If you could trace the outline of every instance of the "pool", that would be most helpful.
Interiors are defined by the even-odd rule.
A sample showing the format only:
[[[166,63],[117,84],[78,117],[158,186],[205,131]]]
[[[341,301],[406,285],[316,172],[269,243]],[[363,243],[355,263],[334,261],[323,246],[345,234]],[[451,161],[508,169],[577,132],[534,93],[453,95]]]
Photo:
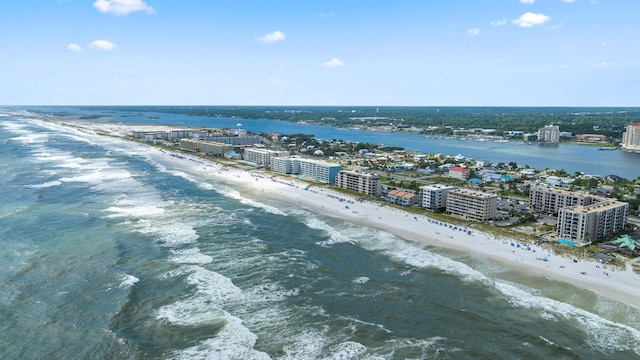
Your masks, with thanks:
[[[572,246],[576,246],[579,244],[576,242],[565,239],[560,239],[556,241],[558,242]]]

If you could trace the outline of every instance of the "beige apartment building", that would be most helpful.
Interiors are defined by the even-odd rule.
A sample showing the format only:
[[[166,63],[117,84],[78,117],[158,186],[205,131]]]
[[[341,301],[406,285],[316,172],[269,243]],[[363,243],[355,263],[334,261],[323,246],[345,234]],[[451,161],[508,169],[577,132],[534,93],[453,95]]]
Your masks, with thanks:
[[[613,234],[623,231],[626,225],[628,209],[628,203],[612,200],[606,201],[584,206],[580,205],[560,209],[557,222],[557,235],[561,238],[576,242],[580,245],[586,245],[598,240],[604,239]]]
[[[490,194],[466,189],[455,189],[447,193],[446,200],[446,212],[453,215],[480,221],[487,221],[496,217],[497,209],[497,202],[498,196],[494,194]]]
[[[382,191],[382,181],[379,175],[351,170],[342,170],[338,172],[336,179],[336,186],[347,189],[374,196],[379,196]]]
[[[550,214],[558,214],[559,209],[572,206],[583,205],[589,205],[594,202],[595,196],[584,193],[568,191],[554,188],[540,187],[532,187],[530,190],[530,196],[529,201],[531,210]]]

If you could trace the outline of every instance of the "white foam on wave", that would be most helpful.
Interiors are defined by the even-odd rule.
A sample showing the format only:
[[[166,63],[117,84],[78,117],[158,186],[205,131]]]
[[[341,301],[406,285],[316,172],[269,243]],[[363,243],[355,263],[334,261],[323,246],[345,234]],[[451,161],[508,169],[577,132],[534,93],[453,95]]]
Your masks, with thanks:
[[[370,279],[371,278],[365,277],[358,277],[354,279],[353,278],[352,283],[359,285],[367,283]]]
[[[269,213],[283,216],[287,216],[287,214],[279,209],[275,207],[250,199],[241,196],[240,192],[234,189],[224,186],[217,189],[218,192],[227,197],[237,200],[241,203],[252,207],[259,208]]]
[[[120,282],[119,287],[122,288],[126,287],[130,287],[136,284],[139,280],[137,277],[124,273],[122,274],[121,274],[119,278]]]
[[[318,245],[324,246],[328,247],[335,244],[346,243],[353,243],[354,240],[345,235],[340,231],[326,222],[322,220],[314,214],[306,211],[302,211],[300,212],[296,212],[300,215],[304,216],[304,224],[310,228],[322,231],[329,236],[329,239],[324,241],[319,242]]]
[[[60,181],[50,181],[42,184],[25,186],[28,188],[38,189],[47,188],[58,186],[62,184],[62,182]]]
[[[463,263],[429,251],[416,244],[410,243],[400,239],[391,234],[381,231],[349,224],[344,224],[345,228],[338,229],[317,218],[308,218],[306,222],[308,226],[325,231],[331,236],[332,240],[322,243],[325,245],[342,242],[351,242],[359,245],[368,250],[378,252],[417,268],[435,268],[456,276],[463,280],[469,281],[480,282],[499,291],[515,307],[521,307],[535,309],[540,312],[539,316],[550,321],[556,321],[560,319],[576,321],[578,327],[588,332],[590,345],[605,353],[615,350],[624,351],[638,351],[635,344],[640,343],[640,331],[629,326],[608,320],[598,315],[562,302],[557,301],[540,295],[535,290],[498,280],[491,279],[480,272]]]
[[[137,218],[156,216],[164,213],[165,209],[152,205],[138,205],[136,206],[130,206],[124,207],[112,206],[105,209],[104,211],[111,213],[107,218],[116,218],[120,217]]]
[[[154,235],[160,243],[168,247],[174,247],[189,244],[196,242],[199,237],[196,230],[189,224],[183,222],[178,219],[174,219],[169,215],[166,219],[162,217],[154,220],[144,219],[140,219],[134,225],[135,230],[144,234]]]
[[[576,326],[586,332],[587,336],[586,342],[594,348],[604,353],[610,353],[614,351],[633,351],[640,355],[639,343],[640,345],[640,331],[627,325],[614,322],[595,314],[560,301],[537,295],[506,282],[496,281],[494,286],[504,294],[512,306],[539,312],[541,317],[555,322],[555,318],[571,322],[575,322]]]
[[[247,359],[264,360],[271,359],[267,353],[261,352],[254,349],[257,338],[257,336],[244,326],[241,320],[224,312],[226,323],[222,329],[217,333],[215,337],[202,341],[199,345],[193,346],[183,350],[173,352],[170,357],[172,358],[189,360],[198,359]]]
[[[189,326],[220,325],[221,329],[216,333],[214,337],[203,341],[198,345],[172,353],[172,357],[184,359],[237,358],[247,358],[268,359],[267,353],[257,352],[254,348],[257,338],[243,323],[241,319],[230,314],[225,308],[241,303],[245,300],[240,289],[235,286],[230,279],[219,274],[196,266],[185,266],[180,271],[176,271],[166,276],[175,276],[182,272],[187,274],[186,282],[196,287],[196,293],[192,298],[176,302],[162,307],[157,311],[156,318],[176,325]]]
[[[172,255],[169,260],[176,263],[187,264],[197,264],[201,265],[208,264],[213,262],[213,257],[201,253],[199,248],[191,248],[190,249],[186,249],[172,250]]]
[[[21,142],[21,143],[26,145],[29,144],[43,143],[47,142],[48,138],[48,134],[25,134],[27,135],[23,135],[16,137],[11,138],[8,140]]]
[[[392,258],[417,268],[434,268],[459,276],[462,280],[473,281],[488,281],[487,277],[465,264],[435,253],[420,247],[416,244],[407,242],[389,233],[375,229],[351,224],[341,224],[339,229],[331,225],[314,215],[310,214],[305,219],[306,225],[312,228],[324,231],[330,236],[330,240],[321,242],[320,245],[329,246],[334,244],[347,242],[357,244],[367,250],[382,253]]]

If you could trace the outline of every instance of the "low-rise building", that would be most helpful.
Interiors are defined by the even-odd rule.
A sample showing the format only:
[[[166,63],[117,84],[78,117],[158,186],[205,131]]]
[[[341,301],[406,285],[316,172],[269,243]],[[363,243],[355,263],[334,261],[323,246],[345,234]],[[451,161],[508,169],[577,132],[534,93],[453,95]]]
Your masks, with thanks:
[[[450,168],[449,169],[449,177],[465,181],[469,179],[469,175],[470,171],[468,169],[461,167],[455,166]]]
[[[376,196],[380,195],[382,188],[382,181],[379,175],[375,174],[349,170],[342,170],[338,172],[336,179],[336,186],[346,189],[351,190],[370,195]]]
[[[497,211],[497,203],[498,195],[464,189],[455,189],[447,193],[446,202],[446,212],[453,215],[480,221],[487,221],[496,217]]]
[[[387,194],[387,198],[391,203],[404,206],[412,206],[419,203],[419,196],[413,193],[396,190],[392,190]]]
[[[446,207],[446,197],[448,192],[456,189],[457,188],[449,185],[436,184],[434,185],[428,185],[420,187],[420,205],[425,208],[433,210],[441,209]]]

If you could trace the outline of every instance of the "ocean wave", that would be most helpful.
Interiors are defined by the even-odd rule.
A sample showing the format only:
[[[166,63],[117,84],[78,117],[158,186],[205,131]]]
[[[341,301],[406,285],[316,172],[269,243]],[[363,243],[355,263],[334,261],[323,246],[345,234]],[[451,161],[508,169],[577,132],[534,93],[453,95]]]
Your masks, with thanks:
[[[162,307],[157,311],[156,318],[175,325],[186,326],[216,326],[220,328],[212,338],[202,341],[197,345],[181,350],[175,351],[171,354],[172,358],[188,359],[231,358],[269,358],[266,353],[260,352],[254,349],[257,338],[243,323],[241,319],[230,314],[225,308],[233,306],[244,301],[242,292],[233,284],[231,280],[215,272],[207,270],[198,266],[185,266],[180,270],[167,276],[175,276],[181,272],[187,275],[186,282],[196,287],[197,291],[190,299],[182,300]]]
[[[121,274],[119,279],[120,281],[119,287],[122,288],[126,287],[130,287],[136,284],[139,280],[137,277],[124,273],[122,274]]]
[[[62,184],[62,183],[63,182],[55,180],[57,181],[52,181],[46,182],[42,184],[34,185],[27,185],[26,187],[28,188],[37,189],[53,187],[58,186]]]
[[[187,264],[196,264],[201,265],[208,264],[213,262],[213,257],[201,253],[200,249],[196,248],[192,248],[188,249],[172,250],[172,255],[169,260],[176,263]]]
[[[640,356],[640,331],[627,325],[608,320],[598,315],[566,303],[542,296],[538,296],[516,286],[497,280],[494,285],[507,299],[513,307],[527,309],[536,312],[539,316],[555,323],[560,319],[575,324],[576,328],[582,329],[586,334],[586,342],[592,347],[604,353],[611,353],[615,351],[633,351]]]
[[[316,215],[307,211],[302,210],[301,212],[300,210],[295,213],[304,217],[304,222],[306,226],[313,229],[320,230],[327,234],[329,238],[328,240],[320,241],[318,245],[329,247],[336,244],[347,243],[353,243],[355,240],[343,234],[343,232],[321,219]]]

